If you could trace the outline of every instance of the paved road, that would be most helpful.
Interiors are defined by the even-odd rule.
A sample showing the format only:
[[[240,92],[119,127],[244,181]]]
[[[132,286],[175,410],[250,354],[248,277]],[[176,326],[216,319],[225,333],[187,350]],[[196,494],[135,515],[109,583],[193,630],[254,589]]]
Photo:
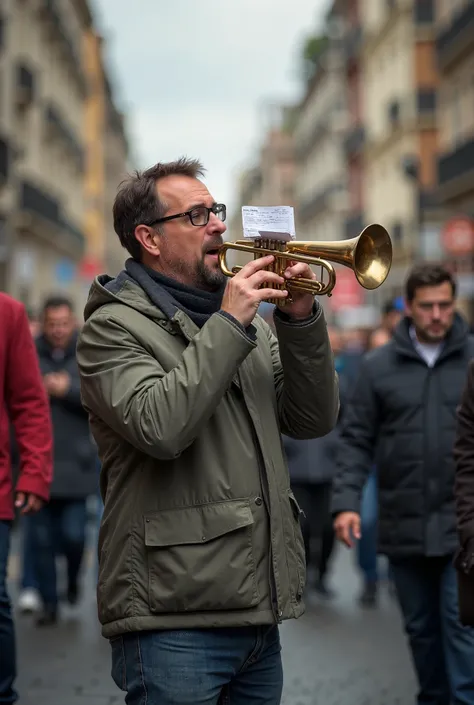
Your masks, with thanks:
[[[353,601],[359,587],[348,552],[340,548],[337,558],[333,583],[340,592],[334,601],[323,603],[311,598],[305,617],[283,625],[282,634],[285,674],[284,705],[413,705],[415,689],[412,669],[407,654],[398,613],[389,595],[383,592],[378,610],[362,611]],[[20,705],[110,705],[124,703],[123,694],[116,689],[110,677],[108,644],[100,635],[96,619],[92,573],[88,582],[89,590],[80,609],[76,613],[71,609],[65,610],[62,623],[56,628],[37,631],[29,618],[17,616],[19,667],[18,689],[21,693]],[[12,572],[16,573],[16,562],[14,557]]]

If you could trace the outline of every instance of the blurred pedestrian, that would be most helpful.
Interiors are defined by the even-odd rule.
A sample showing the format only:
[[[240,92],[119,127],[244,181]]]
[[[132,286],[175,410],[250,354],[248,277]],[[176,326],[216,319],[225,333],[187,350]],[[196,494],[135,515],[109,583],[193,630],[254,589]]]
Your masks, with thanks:
[[[14,516],[13,503],[23,516],[37,512],[49,497],[49,490],[52,477],[52,436],[49,405],[41,379],[36,352],[23,305],[0,292],[0,319],[2,323],[0,338],[0,398],[1,402],[0,443],[1,447],[0,460],[0,703],[11,704],[17,700],[14,684],[16,673],[16,662],[14,628],[6,582],[11,527]],[[14,490],[10,459],[10,422],[14,429],[19,456],[18,476]]]
[[[336,534],[349,547],[360,537],[360,498],[362,489],[375,459],[379,488],[379,511],[378,536],[380,553],[387,555],[419,683],[418,703],[440,705],[474,702],[474,631],[460,625],[453,557],[457,544],[454,502],[454,464],[452,454],[456,426],[455,419],[469,361],[474,351],[466,323],[456,311],[456,283],[447,267],[425,263],[412,268],[406,283],[406,316],[397,327],[391,342],[367,354],[354,393],[346,409],[341,431],[342,439],[333,499]]]
[[[361,535],[357,545],[357,562],[363,576],[363,588],[358,600],[362,607],[374,607],[377,603],[379,580],[377,545],[378,505],[377,476],[375,466],[370,473],[362,492],[360,515],[361,519]],[[368,347],[369,351],[386,344],[391,340],[391,332],[385,327],[380,326],[368,335]]]
[[[269,297],[286,298],[286,291],[261,287],[260,283],[285,283],[276,273],[262,270],[273,258],[254,259],[228,281],[221,272],[217,255],[225,230],[226,206],[216,203],[201,180],[202,166],[196,161],[182,159],[132,175],[121,187],[114,204],[114,228],[132,256],[117,279],[101,276],[94,282],[86,308],[86,321],[77,346],[83,393],[102,464],[101,485],[104,507],[99,543],[100,565],[97,603],[104,636],[111,639],[113,677],[129,705],[159,705],[230,702],[234,705],[280,704],[283,682],[279,622],[302,615],[305,568],[298,505],[291,491],[280,433],[303,438],[327,434],[336,422],[338,407],[337,381],[321,305],[308,292],[295,292],[292,302],[274,314],[278,343],[267,324],[256,314],[259,302]],[[286,276],[314,277],[308,265],[300,262],[286,269]]]
[[[338,426],[333,431],[321,438],[302,440],[296,439],[283,435],[283,442],[289,468],[291,485],[297,500],[303,512],[302,527],[308,573],[308,585],[322,597],[329,598],[334,594],[326,582],[334,543],[334,533],[330,511],[332,481],[336,470],[336,454],[338,442]],[[340,402],[339,421],[342,415],[347,393],[347,383],[342,370],[338,369],[338,362],[342,346],[340,333],[334,326],[328,326],[328,333],[335,359],[335,366],[339,373],[339,394]]]
[[[470,364],[460,406],[458,410],[458,427],[454,450],[454,455],[456,466],[455,498],[456,504],[459,545],[455,559],[455,566],[458,572],[458,590],[460,602],[460,613],[463,624],[474,627],[474,359]]]
[[[53,296],[45,302],[42,315],[42,331],[36,342],[43,382],[50,399],[54,437],[54,478],[51,489],[51,499],[32,520],[34,541],[36,578],[44,607],[37,621],[38,626],[53,624],[57,621],[59,600],[56,567],[56,554],[65,555],[67,568],[67,601],[74,606],[79,598],[79,577],[84,552],[86,523],[86,499],[97,492],[97,464],[96,450],[89,431],[88,417],[81,403],[79,375],[76,359],[77,327],[72,303],[66,296]]]

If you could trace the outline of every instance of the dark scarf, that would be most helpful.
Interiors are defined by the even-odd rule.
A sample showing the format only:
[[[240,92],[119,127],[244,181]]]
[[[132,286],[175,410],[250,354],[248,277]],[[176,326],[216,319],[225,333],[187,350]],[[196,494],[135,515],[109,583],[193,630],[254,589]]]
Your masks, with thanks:
[[[220,310],[226,282],[214,293],[184,285],[159,273],[135,260],[129,258],[125,265],[126,270],[130,277],[139,284],[154,304],[164,311],[164,313],[171,316],[173,313],[172,308],[177,308],[183,311],[200,328],[204,325],[211,315]]]

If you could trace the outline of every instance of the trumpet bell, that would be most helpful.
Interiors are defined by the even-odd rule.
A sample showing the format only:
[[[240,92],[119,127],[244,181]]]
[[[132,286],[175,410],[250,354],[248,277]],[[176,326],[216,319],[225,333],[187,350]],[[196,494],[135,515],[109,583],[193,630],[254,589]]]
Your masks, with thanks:
[[[364,229],[359,237],[354,251],[353,266],[355,275],[358,281],[365,289],[372,290],[378,288],[386,279],[390,271],[393,253],[391,240],[387,232],[381,225],[375,224],[368,226]]]

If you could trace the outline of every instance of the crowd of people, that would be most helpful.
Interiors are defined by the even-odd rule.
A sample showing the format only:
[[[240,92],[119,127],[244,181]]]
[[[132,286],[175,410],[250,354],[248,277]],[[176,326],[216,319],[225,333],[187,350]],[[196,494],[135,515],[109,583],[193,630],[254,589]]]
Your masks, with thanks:
[[[100,276],[93,282],[82,322],[65,296],[51,296],[34,316],[5,294],[0,294],[1,445],[0,484],[0,703],[14,703],[16,669],[14,629],[6,579],[12,527],[21,533],[22,571],[17,597],[19,610],[35,613],[37,628],[55,628],[63,599],[73,606],[80,600],[89,498],[101,494],[97,602],[103,636],[110,641],[113,679],[131,705],[280,703],[283,679],[279,627],[282,621],[303,616],[309,591],[329,601],[338,589],[330,575],[335,540],[353,548],[361,578],[360,607],[376,609],[381,580],[385,580],[400,609],[417,678],[419,705],[474,705],[474,362],[474,340],[466,322],[456,310],[456,280],[443,264],[417,263],[407,276],[404,302],[388,302],[375,330],[342,330],[327,324],[322,306],[312,294],[297,289],[283,307],[266,304],[266,299],[287,299],[286,279],[316,276],[304,262],[292,263],[283,275],[268,270],[272,257],[253,260],[228,280],[220,269],[217,253],[225,230],[226,206],[215,202],[202,180],[203,170],[199,162],[183,159],[133,174],[119,189],[113,211],[115,231],[130,255],[119,277]],[[62,590],[55,565],[60,556],[66,563],[66,583]],[[379,572],[379,555],[387,559],[386,573]]]

